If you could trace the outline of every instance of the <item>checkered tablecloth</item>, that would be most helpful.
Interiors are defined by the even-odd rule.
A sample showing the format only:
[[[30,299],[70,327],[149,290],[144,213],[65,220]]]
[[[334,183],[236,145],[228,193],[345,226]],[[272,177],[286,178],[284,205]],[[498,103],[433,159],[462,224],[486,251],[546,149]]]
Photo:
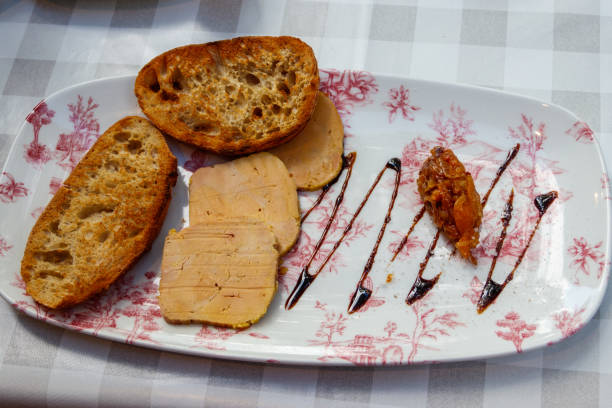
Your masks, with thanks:
[[[0,163],[4,163],[23,118],[42,97],[70,85],[87,80],[125,73],[134,73],[153,56],[175,46],[251,34],[300,36],[314,48],[320,67],[354,69],[435,80],[468,83],[516,92],[564,106],[586,120],[595,131],[610,164],[612,151],[612,0],[467,0],[309,1],[77,0],[0,1]],[[392,406],[465,407],[543,407],[612,406],[612,332],[612,300],[609,292],[598,314],[581,332],[559,344],[517,356],[469,362],[396,368],[337,368],[285,367],[214,360],[133,347],[59,329],[20,314],[4,301],[0,301],[0,406],[175,406],[383,407]]]

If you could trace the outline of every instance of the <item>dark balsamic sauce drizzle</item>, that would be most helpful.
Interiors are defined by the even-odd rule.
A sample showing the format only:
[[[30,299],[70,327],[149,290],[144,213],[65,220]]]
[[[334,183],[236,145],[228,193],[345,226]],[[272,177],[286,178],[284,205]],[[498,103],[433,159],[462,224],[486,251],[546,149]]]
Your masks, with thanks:
[[[352,152],[347,155],[342,155],[342,166],[341,170],[335,178],[324,186],[322,187],[321,192],[315,201],[312,205],[304,214],[301,218],[300,222],[303,223],[305,220],[311,213],[322,201],[330,189],[339,179],[341,175],[342,171],[350,167],[351,169],[354,163],[356,152]]]
[[[546,212],[550,206],[558,197],[558,193],[555,191],[551,191],[551,192],[539,195],[534,199],[534,206],[538,209],[539,215],[538,223],[541,218]]]
[[[354,222],[371,196],[371,194],[379,182],[382,176],[386,170],[389,168],[387,164],[381,170],[374,181],[347,225],[343,231],[341,236],[335,243],[333,247],[318,269],[316,275],[324,268],[336,251],[341,244],[348,233],[352,228]]]
[[[507,233],[507,229],[510,223],[512,216],[513,208],[514,190],[512,189],[508,199],[501,219],[503,227],[496,245],[496,249],[488,274],[487,279],[477,305],[478,313],[482,313],[486,308],[501,292],[505,286],[506,283],[500,285],[492,280],[492,275],[496,265],[497,260],[501,252]]]
[[[395,251],[391,260],[391,262],[395,262],[394,261],[403,248],[412,232],[423,216],[426,210],[425,206],[422,206],[418,213],[414,217],[411,225],[409,230],[404,236]]]
[[[288,298],[285,304],[285,308],[289,310],[295,305],[306,290],[327,264],[352,228],[354,222],[371,196],[371,194],[380,181],[385,171],[389,168],[399,172],[401,162],[397,159],[390,159],[380,171],[345,228],[342,233],[339,239],[335,242],[333,247],[315,273],[311,274],[308,270],[312,261],[320,249],[338,208],[342,200],[339,201],[340,195],[343,197],[347,182],[346,181],[336,202],[331,216],[321,238],[317,244],[308,262],[303,268],[299,279]]]
[[[424,279],[422,276],[431,257],[434,253],[439,238],[441,233],[441,229],[438,229],[429,247],[425,257],[420,265],[417,277],[405,300],[405,301],[409,306],[426,295],[433,287],[437,282],[441,274],[440,272],[432,279]]]
[[[437,282],[441,274],[441,272],[432,279],[426,279],[421,276],[418,276],[405,300],[406,304],[411,305],[418,300],[425,296],[434,286]]]
[[[351,151],[347,156],[343,156],[343,167],[348,169],[347,174],[340,191],[336,198],[332,212],[324,229],[321,236],[309,258],[307,263],[303,267],[297,282],[294,288],[288,298],[285,304],[285,309],[291,309],[314,280],[318,272],[314,275],[309,273],[309,269],[316,255],[323,244],[339,208],[343,201],[346,188],[351,177],[353,168],[356,158],[356,153]],[[314,206],[308,211],[302,219],[306,218],[312,209],[316,207],[327,191],[322,192]],[[332,184],[338,180],[336,179]]]
[[[315,201],[312,205],[304,214],[300,219],[300,223],[303,223],[305,220],[311,213],[322,201],[331,187],[332,186],[333,186],[338,179],[339,178],[335,178],[334,180],[322,187],[322,191],[321,192]],[[341,171],[344,170],[344,166]]]
[[[377,239],[362,273],[356,289],[352,295],[347,312],[350,314],[359,310],[368,300],[372,294],[372,290],[363,285],[373,266],[379,246],[384,236],[386,228],[391,219],[391,215],[396,199],[401,178],[401,161],[396,158],[387,161],[386,168],[390,168],[396,171],[396,173],[393,191],[385,218],[379,232]]]
[[[502,235],[500,235],[501,245],[499,241],[497,246],[496,251],[489,274],[479,301],[477,307],[478,313],[483,313],[489,305],[493,303],[506,286],[513,278],[515,273],[522,261],[540,224],[542,218],[550,206],[558,197],[557,191],[552,191],[537,196],[534,200],[534,204],[539,213],[538,218],[531,232],[526,245],[519,256],[512,270],[501,285],[491,280],[491,277],[495,264],[503,243]],[[504,227],[502,231],[503,237],[505,238],[506,225],[503,216]],[[504,211],[504,216],[506,215]]]
[[[429,248],[424,260],[420,265],[419,273],[413,285],[406,298],[406,304],[411,304],[425,296],[436,284],[441,274],[441,272],[432,279],[424,279],[422,276],[426,266],[437,244],[438,239],[440,235],[440,230],[438,230]],[[490,185],[485,195],[480,202],[483,209],[486,205],[489,197],[492,191],[507,168],[512,161],[517,155],[520,149],[520,144],[517,143],[508,153],[506,158],[497,171],[495,176]],[[407,240],[414,227],[414,220],[413,224],[401,243],[393,257],[391,263],[407,241]],[[420,219],[416,218],[425,210],[424,206],[415,217],[417,224]],[[454,248],[451,257],[455,254],[457,248]]]
[[[481,206],[484,208],[486,205],[490,194],[505,171],[514,158],[516,157],[520,149],[520,143],[517,143],[508,153],[506,158],[502,164],[498,169],[495,177],[492,181],[490,186],[487,192],[481,201]]]
[[[307,264],[303,267],[299,278],[291,293],[287,299],[284,307],[288,310],[295,306],[305,291],[316,278],[329,261],[343,241],[346,236],[351,229],[355,220],[358,216],[369,199],[371,194],[379,182],[385,171],[389,168],[395,169],[396,164],[393,161],[392,168],[388,165],[394,160],[392,159],[383,167],[370,187],[368,191],[339,238],[335,243],[333,247],[315,273],[311,274],[308,270],[312,261],[320,249],[325,235],[327,234],[337,210],[341,203],[340,196],[344,194],[347,182],[346,180],[337,199],[331,216],[321,238],[317,244]],[[352,167],[348,169],[351,171]],[[350,173],[346,176],[349,177]]]

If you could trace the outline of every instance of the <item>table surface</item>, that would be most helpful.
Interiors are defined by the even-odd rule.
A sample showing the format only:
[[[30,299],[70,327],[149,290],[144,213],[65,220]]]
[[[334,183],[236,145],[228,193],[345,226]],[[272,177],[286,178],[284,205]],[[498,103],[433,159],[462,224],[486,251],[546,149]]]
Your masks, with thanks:
[[[321,68],[353,69],[441,81],[467,83],[515,92],[564,106],[588,122],[595,131],[609,164],[612,152],[612,0],[592,0],[266,1],[229,0],[225,1],[69,0],[19,1],[0,1],[0,160],[3,165],[21,123],[35,104],[48,94],[81,81],[135,72],[153,56],[179,45],[217,40],[240,35],[296,35],[312,45]],[[207,359],[139,348],[71,332],[39,322],[13,310],[4,300],[0,304],[0,405],[7,406],[202,406],[249,406],[386,407],[390,406],[467,407],[541,407],[612,406],[612,342],[606,343],[605,337],[612,332],[612,300],[609,292],[596,316],[580,332],[560,344],[515,356],[459,363],[395,368],[335,368],[285,367]]]

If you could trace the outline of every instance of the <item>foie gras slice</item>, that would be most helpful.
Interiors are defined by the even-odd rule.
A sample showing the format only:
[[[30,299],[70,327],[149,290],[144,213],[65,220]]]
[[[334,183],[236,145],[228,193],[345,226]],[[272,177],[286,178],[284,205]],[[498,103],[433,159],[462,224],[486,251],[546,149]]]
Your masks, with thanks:
[[[171,231],[165,242],[162,261],[159,302],[163,316],[169,323],[186,323],[197,322],[232,328],[245,328],[258,321],[266,312],[276,290],[277,284],[278,254],[275,236],[264,223],[257,221],[224,221],[220,222],[205,222],[188,227],[178,232]]]
[[[317,190],[333,180],[339,173],[342,167],[342,162],[344,131],[341,119],[333,103],[323,92],[318,92],[315,109],[305,128],[295,137],[288,142],[269,151],[280,158],[286,166],[298,189],[303,190]]]
[[[252,218],[266,223],[277,238],[281,255],[289,251],[299,236],[300,224],[298,198],[295,184],[282,161],[270,153],[263,152],[209,167],[200,168],[192,176],[189,188],[189,221],[190,225],[206,222],[242,218]]]

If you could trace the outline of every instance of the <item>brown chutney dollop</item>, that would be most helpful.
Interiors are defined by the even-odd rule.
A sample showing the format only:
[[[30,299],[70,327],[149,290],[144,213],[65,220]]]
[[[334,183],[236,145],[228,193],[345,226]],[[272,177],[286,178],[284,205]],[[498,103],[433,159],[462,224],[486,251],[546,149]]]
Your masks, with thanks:
[[[443,147],[438,146],[431,149],[431,154],[422,165],[417,181],[419,193],[423,201],[427,211],[432,217],[435,224],[455,246],[462,257],[476,264],[476,260],[470,251],[476,247],[479,241],[479,229],[482,218],[482,207],[480,197],[476,189],[471,175],[451,150]]]

